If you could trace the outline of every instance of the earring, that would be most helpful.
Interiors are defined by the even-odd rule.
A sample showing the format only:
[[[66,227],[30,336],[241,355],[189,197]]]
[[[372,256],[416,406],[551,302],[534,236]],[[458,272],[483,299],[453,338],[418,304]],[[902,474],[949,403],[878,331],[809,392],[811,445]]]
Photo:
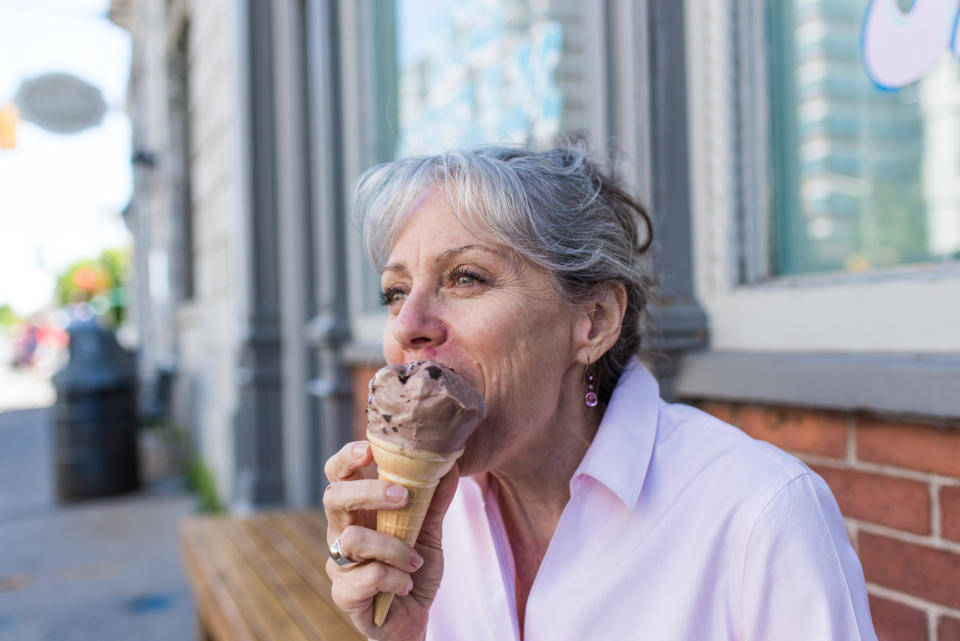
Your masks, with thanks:
[[[595,407],[598,403],[598,398],[596,394],[593,389],[593,384],[594,376],[590,373],[587,378],[588,382],[588,390],[585,395],[584,399],[585,403],[588,407]]]

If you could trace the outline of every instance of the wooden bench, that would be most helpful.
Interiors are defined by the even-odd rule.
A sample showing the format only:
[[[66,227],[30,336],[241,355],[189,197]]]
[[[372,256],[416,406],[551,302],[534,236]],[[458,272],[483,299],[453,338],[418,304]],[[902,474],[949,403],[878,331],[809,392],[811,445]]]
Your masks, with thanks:
[[[222,516],[188,518],[180,524],[180,541],[184,567],[194,593],[198,618],[198,639],[220,641],[352,641],[365,639],[332,603],[330,582],[324,569],[327,553],[324,517],[316,511],[260,513],[245,519]]]

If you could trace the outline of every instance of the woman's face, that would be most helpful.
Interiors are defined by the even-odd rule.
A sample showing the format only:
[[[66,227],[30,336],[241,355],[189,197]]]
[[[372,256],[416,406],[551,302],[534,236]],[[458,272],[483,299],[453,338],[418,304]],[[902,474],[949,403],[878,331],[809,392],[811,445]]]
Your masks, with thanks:
[[[561,303],[547,272],[521,259],[517,254],[467,230],[455,217],[442,193],[432,189],[417,202],[394,244],[380,280],[389,315],[384,332],[384,353],[389,364],[429,358],[450,366],[482,393],[488,406],[487,418],[470,440],[461,463],[461,474],[473,474],[497,467],[547,436],[549,427],[567,401],[562,388],[579,385],[583,367],[576,365],[578,314]]]

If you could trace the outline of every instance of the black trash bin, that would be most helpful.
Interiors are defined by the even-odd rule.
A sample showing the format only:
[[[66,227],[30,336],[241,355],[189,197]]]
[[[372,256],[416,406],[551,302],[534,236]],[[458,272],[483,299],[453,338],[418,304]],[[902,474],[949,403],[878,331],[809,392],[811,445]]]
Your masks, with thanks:
[[[112,495],[135,490],[139,485],[137,446],[138,415],[137,411],[135,365],[131,354],[120,346],[112,333],[93,322],[74,322],[67,328],[70,338],[68,364],[52,377],[57,396],[53,414],[57,493],[61,502]]]

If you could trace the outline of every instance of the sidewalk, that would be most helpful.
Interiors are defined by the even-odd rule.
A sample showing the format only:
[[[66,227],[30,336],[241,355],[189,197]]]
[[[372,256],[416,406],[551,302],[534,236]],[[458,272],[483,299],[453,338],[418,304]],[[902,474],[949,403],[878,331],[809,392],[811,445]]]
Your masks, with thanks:
[[[180,566],[177,539],[177,522],[192,511],[193,499],[186,494],[145,490],[125,496],[62,506],[55,501],[49,407],[10,410],[10,405],[31,400],[34,405],[52,397],[42,382],[7,372],[0,374],[0,641],[98,641],[108,639],[168,640],[194,637],[193,600]],[[10,389],[17,389],[17,397],[11,398]]]

